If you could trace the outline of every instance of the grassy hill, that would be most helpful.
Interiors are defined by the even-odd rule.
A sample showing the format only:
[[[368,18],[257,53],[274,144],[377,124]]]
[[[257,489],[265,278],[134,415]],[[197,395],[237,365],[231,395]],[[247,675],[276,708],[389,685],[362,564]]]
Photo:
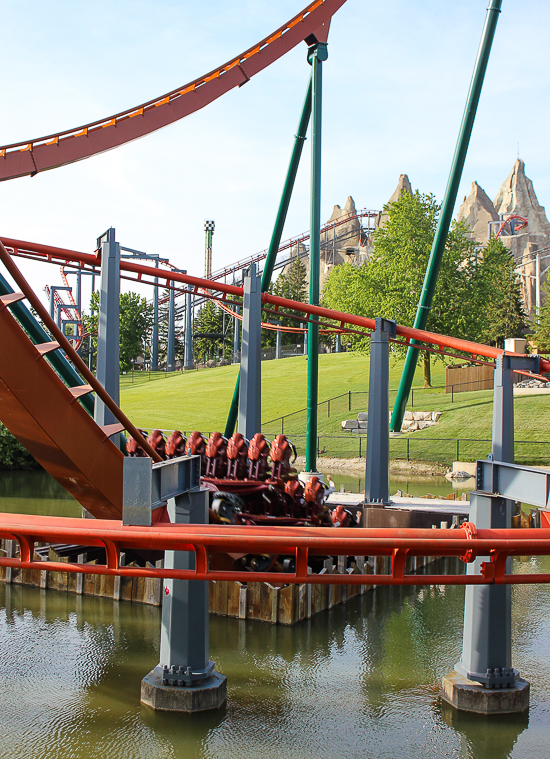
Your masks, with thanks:
[[[152,428],[211,431],[218,429],[223,432],[237,374],[236,365],[175,374],[157,381],[132,383],[129,375],[121,383],[121,407],[135,424],[146,429]],[[436,410],[444,412],[438,424],[431,428],[402,436],[391,443],[393,456],[406,457],[408,439],[410,459],[450,462],[456,457],[456,439],[460,439],[459,454],[461,459],[484,457],[488,452],[487,442],[464,443],[464,439],[487,440],[491,437],[492,415],[492,391],[470,392],[451,395],[440,389],[421,390],[422,372],[420,367],[415,378],[414,404],[412,410]],[[351,433],[343,435],[340,424],[343,419],[354,418],[358,411],[366,410],[370,358],[352,353],[319,355],[319,398],[320,402],[342,395],[341,399],[320,405],[318,418],[319,450],[325,449],[324,455],[351,457],[359,454],[359,436]],[[273,434],[281,432],[281,421],[266,423],[293,412],[299,412],[284,420],[284,432],[294,439],[299,449],[303,449],[306,421],[305,412],[307,385],[307,358],[300,356],[276,361],[267,361],[262,364],[262,409],[263,431]],[[550,456],[550,447],[534,442],[550,440],[550,396],[524,396],[515,398],[515,428],[517,441],[533,441],[530,445],[517,444],[516,459],[524,463],[546,463]],[[396,361],[390,367],[390,408],[395,396],[403,361]],[[432,368],[432,385],[444,385],[444,366],[438,361]],[[361,444],[361,455],[365,454],[365,440]]]

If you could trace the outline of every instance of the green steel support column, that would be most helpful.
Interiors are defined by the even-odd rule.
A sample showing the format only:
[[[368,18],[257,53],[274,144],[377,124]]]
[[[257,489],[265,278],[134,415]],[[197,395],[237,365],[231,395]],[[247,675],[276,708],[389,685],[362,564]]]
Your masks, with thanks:
[[[321,157],[322,97],[322,62],[328,58],[327,43],[317,43],[308,49],[308,58],[312,67],[312,128],[311,132],[312,146],[310,236],[309,267],[309,304],[319,305],[320,249],[320,241]],[[317,457],[318,363],[318,348],[319,330],[318,325],[310,322],[308,326],[308,368],[306,446],[306,472],[315,472]]]
[[[434,238],[421,294],[414,323],[415,328],[422,329],[426,327],[436,285],[439,270],[451,221],[478,104],[501,6],[502,0],[491,0],[489,5],[462,121],[438,224]],[[407,402],[414,377],[418,355],[418,348],[409,347],[407,353],[390,425],[390,430],[396,432],[400,431]],[[419,343],[412,341],[411,346]]]
[[[283,231],[302,152],[311,113],[312,91],[312,82],[311,77],[309,83],[295,140],[283,190],[261,280],[261,291],[266,292],[269,287]],[[231,437],[234,431],[237,419],[240,382],[240,371],[239,371],[227,421],[225,431],[225,437]]]

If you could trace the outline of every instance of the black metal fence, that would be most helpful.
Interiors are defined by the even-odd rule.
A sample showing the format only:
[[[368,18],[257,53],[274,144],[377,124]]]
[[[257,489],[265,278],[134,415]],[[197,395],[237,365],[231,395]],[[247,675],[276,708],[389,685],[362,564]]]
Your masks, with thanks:
[[[433,462],[449,465],[455,460],[470,461],[487,458],[491,450],[491,439],[445,438],[390,438],[390,458],[396,460]],[[367,449],[367,435],[349,435],[317,435],[317,450],[319,456],[330,458],[365,458]],[[550,441],[515,441],[515,463],[531,465],[550,465]],[[292,440],[295,444],[299,455],[305,455],[305,434],[292,435]],[[268,437],[270,433],[264,432]]]
[[[350,391],[318,403],[318,420],[322,426],[323,419],[338,415],[343,421],[349,414],[367,411],[369,391]],[[426,410],[439,410],[429,408],[439,399],[453,403],[455,393],[463,392],[465,386],[478,383],[478,381],[451,385],[450,400],[446,394],[446,385],[424,388],[415,388],[411,390],[409,405],[411,409],[420,402],[426,406]],[[277,429],[277,434],[292,434],[297,435],[304,432],[307,409],[303,408],[298,410],[267,421],[262,423],[262,430],[272,431]],[[397,393],[397,389],[390,389],[390,399]],[[478,392],[491,393],[491,389]]]

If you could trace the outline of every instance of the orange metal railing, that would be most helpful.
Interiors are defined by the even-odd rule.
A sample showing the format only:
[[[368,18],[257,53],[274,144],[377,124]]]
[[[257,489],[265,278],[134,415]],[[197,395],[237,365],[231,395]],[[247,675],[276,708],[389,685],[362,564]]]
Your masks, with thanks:
[[[477,529],[470,522],[457,529],[347,529],[200,525],[156,524],[151,527],[131,527],[112,520],[86,520],[28,515],[2,514],[0,520],[0,538],[18,541],[20,557],[0,559],[0,566],[78,573],[204,580],[268,581],[279,583],[407,585],[525,584],[550,582],[550,574],[506,574],[505,565],[511,555],[550,555],[550,529]],[[382,556],[391,558],[390,574],[308,574],[308,559],[313,556]],[[222,571],[210,568],[210,563],[218,553],[247,554],[275,554],[295,557],[295,572]],[[120,552],[126,549],[192,551],[195,556],[195,570],[176,570],[153,567],[121,567]],[[106,553],[106,564],[84,564],[34,560],[34,545],[39,542],[103,547]],[[417,556],[430,557],[460,557],[469,563],[479,556],[487,556],[480,574],[406,574],[406,559]]]

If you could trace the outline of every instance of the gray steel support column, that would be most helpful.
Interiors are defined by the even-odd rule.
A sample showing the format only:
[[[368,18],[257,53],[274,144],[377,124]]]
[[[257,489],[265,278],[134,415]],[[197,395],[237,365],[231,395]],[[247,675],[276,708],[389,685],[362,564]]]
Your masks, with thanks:
[[[339,333],[336,335],[336,339],[335,352],[339,353],[340,351],[341,353],[341,336]]]
[[[119,405],[119,387],[120,365],[119,357],[120,327],[119,307],[120,299],[120,250],[119,245],[115,240],[115,228],[110,228],[98,241],[98,247],[101,247],[101,269],[99,313],[97,342],[96,375],[98,379],[114,401]],[[96,395],[94,419],[101,426],[117,422],[114,415],[106,408],[101,400]]]
[[[304,355],[308,355],[308,330],[307,327],[304,333],[304,340],[303,351]]]
[[[252,263],[244,279],[243,316],[240,373],[240,383],[237,430],[247,438],[251,439],[261,428],[261,282],[260,277],[256,272],[256,264]]]
[[[151,369],[154,371],[158,370],[159,342],[159,300],[158,277],[155,277],[154,282],[154,295],[153,299],[154,311],[154,320],[152,334],[151,357]],[[155,267],[158,268],[158,259],[155,262]]]
[[[369,385],[367,443],[365,496],[365,503],[389,503],[389,337],[396,337],[396,322],[391,320],[376,318],[375,331],[371,333]]]
[[[167,348],[167,363],[166,368],[167,372],[175,371],[175,291],[172,286],[170,290],[169,299],[169,314],[168,325]]]
[[[468,585],[465,592],[465,607],[462,658],[455,666],[456,671],[461,675],[490,687],[513,682],[517,673],[511,667],[511,585],[498,585],[476,586]],[[473,492],[470,496],[470,520],[478,528],[487,529],[511,528],[511,501],[498,496],[485,493]],[[482,561],[491,561],[489,556],[475,558],[474,562],[468,564],[467,573],[479,575]],[[511,560],[507,559],[506,572],[511,573]]]
[[[184,357],[184,370],[191,370],[194,368],[193,363],[193,345],[192,341],[193,339],[192,335],[193,333],[192,329],[193,325],[192,306],[192,295],[191,291],[187,291],[186,296],[186,309],[185,332]]]
[[[234,328],[233,351],[233,356],[232,363],[235,364],[239,363],[238,355],[239,351],[240,327],[240,320],[236,318],[234,320]],[[238,306],[236,306],[234,311],[238,314],[240,310]]]
[[[492,447],[492,453],[495,460],[514,464],[514,417],[512,357],[504,355],[497,357],[494,375]]]
[[[277,359],[281,359],[282,351],[282,334],[280,330],[276,330],[276,345],[275,358]]]
[[[209,604],[208,582],[195,580],[189,581],[165,579],[163,583],[163,596],[159,673],[161,677],[165,667],[170,670],[173,666],[191,678],[191,682],[185,683],[199,682],[211,675],[215,665],[209,659],[209,620],[208,616]],[[209,519],[208,514],[208,491],[204,489],[197,489],[168,500],[168,511],[171,523],[184,524],[207,524]],[[177,569],[194,569],[195,559],[193,552],[177,551],[165,551],[165,567]]]

